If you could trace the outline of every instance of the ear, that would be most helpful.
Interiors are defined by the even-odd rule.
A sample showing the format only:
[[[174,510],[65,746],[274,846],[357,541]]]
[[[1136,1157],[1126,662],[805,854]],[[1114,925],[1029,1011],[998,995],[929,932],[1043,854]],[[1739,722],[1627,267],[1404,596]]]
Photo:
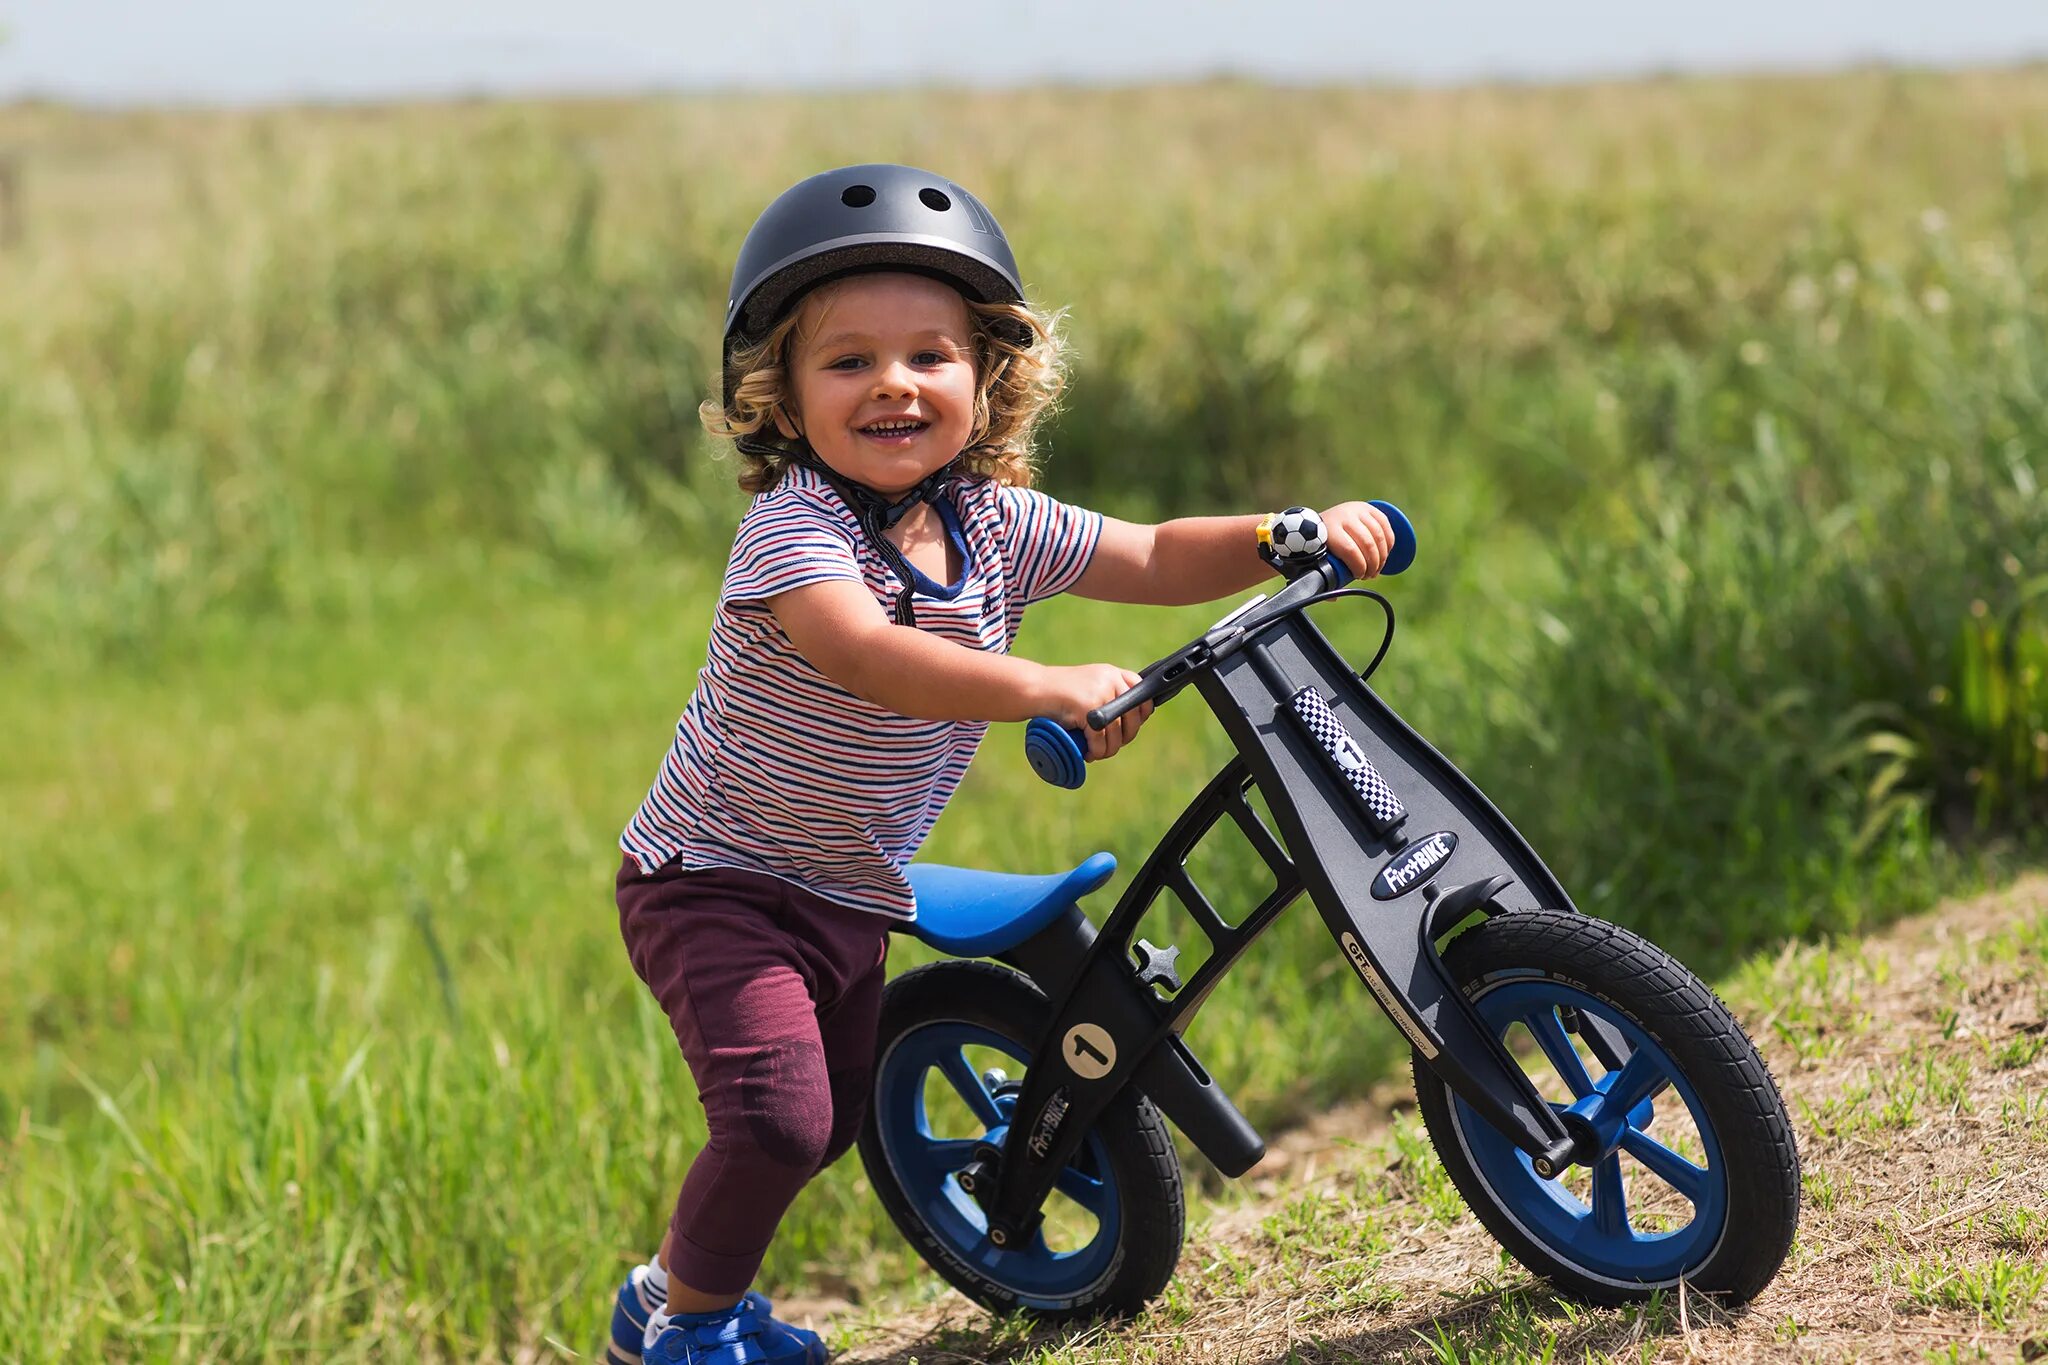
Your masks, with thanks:
[[[800,438],[803,433],[784,404],[778,404],[775,409],[773,420],[777,429],[784,438],[792,441]]]

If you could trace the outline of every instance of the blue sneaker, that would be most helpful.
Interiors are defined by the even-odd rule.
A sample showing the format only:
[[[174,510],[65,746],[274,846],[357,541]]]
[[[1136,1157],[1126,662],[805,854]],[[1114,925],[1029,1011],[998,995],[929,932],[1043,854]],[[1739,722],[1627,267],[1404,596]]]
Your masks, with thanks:
[[[662,1318],[659,1333],[645,1346],[644,1365],[762,1365],[768,1358],[762,1344],[760,1315],[744,1300],[730,1309],[698,1314],[680,1314]]]
[[[685,1318],[721,1317],[744,1310],[749,1310],[756,1324],[759,1354],[744,1359],[778,1365],[825,1365],[830,1355],[818,1334],[773,1319],[771,1301],[757,1291],[749,1291],[733,1310],[711,1315],[683,1315],[671,1321],[674,1326],[684,1325]],[[648,1322],[664,1306],[646,1283],[647,1266],[636,1266],[619,1290],[606,1357],[610,1365],[641,1365]]]
[[[784,1323],[772,1316],[772,1302],[764,1295],[751,1290],[743,1297],[742,1306],[754,1308],[761,1322],[762,1347],[767,1353],[765,1359],[775,1365],[826,1365],[830,1355],[819,1334]]]
[[[645,1365],[825,1365],[829,1355],[817,1334],[773,1320],[765,1298],[751,1292],[731,1309],[701,1314],[681,1314],[662,1319],[660,1331],[644,1351]]]

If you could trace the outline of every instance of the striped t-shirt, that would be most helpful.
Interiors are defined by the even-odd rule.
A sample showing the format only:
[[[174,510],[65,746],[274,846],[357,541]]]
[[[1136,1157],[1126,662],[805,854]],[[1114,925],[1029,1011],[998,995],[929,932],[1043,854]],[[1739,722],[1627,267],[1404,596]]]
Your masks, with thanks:
[[[765,598],[832,578],[863,582],[891,616],[900,583],[836,492],[815,472],[797,465],[771,491],[757,495],[740,521],[710,633],[705,664],[651,790],[621,836],[621,847],[648,873],[675,859],[684,867],[731,866],[777,875],[836,902],[906,920],[915,919],[915,899],[903,873],[960,782],[988,724],[915,719],[893,713],[845,691],[806,661],[783,633]],[[1102,517],[1035,492],[969,477],[950,484],[936,508],[962,559],[960,581],[944,586],[916,574],[916,628],[972,648],[1007,653],[1029,604],[1070,588],[1087,567],[1101,533]]]

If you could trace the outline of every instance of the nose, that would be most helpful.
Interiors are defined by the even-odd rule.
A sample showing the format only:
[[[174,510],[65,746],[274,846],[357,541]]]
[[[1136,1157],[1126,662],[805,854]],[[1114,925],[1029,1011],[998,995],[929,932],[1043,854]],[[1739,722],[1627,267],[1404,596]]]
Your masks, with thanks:
[[[873,396],[878,399],[915,397],[918,391],[915,371],[904,362],[897,359],[877,368],[873,381]]]

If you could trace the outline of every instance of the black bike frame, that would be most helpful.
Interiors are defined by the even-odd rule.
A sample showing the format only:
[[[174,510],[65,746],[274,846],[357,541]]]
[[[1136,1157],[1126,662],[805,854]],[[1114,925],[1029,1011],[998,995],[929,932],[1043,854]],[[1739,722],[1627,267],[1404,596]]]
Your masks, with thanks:
[[[1430,1070],[1549,1174],[1572,1164],[1577,1140],[1445,972],[1437,942],[1478,910],[1541,906],[1576,910],[1563,888],[1512,825],[1461,772],[1400,719],[1354,672],[1300,609],[1255,626],[1238,647],[1190,677],[1240,751],[1171,827],[1096,935],[1078,909],[1004,957],[1032,975],[1053,1002],[1053,1022],[1036,1050],[990,1182],[976,1182],[996,1246],[1022,1245],[1040,1220],[1042,1202],[1104,1108],[1133,1079],[1229,1176],[1243,1173],[1264,1149],[1253,1131],[1179,1040],[1219,979],[1305,889],[1348,961]],[[1227,923],[1185,869],[1189,852],[1227,815],[1275,875],[1275,889],[1235,926]],[[1167,998],[1140,976],[1157,977],[1132,941],[1141,920],[1167,888],[1173,891],[1212,946],[1208,960]],[[1340,770],[1294,716],[1293,698],[1313,687],[1407,812],[1391,829],[1368,815]],[[1626,1057],[1627,1045],[1604,1027],[1587,1031],[1587,1044],[1611,1067]],[[1246,798],[1255,784],[1279,829],[1269,831]],[[1382,872],[1410,868],[1410,879],[1395,888]],[[1434,862],[1416,869],[1420,850]]]

